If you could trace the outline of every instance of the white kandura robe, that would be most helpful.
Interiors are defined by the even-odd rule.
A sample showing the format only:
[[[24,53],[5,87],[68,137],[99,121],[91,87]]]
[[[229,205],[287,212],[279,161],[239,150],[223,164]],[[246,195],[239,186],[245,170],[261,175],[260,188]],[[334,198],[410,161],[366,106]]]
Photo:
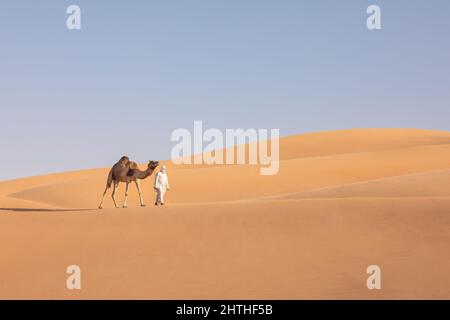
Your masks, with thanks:
[[[155,182],[154,187],[156,190],[157,194],[156,199],[156,203],[164,203],[164,194],[169,187],[170,189],[167,173],[161,171],[160,170],[155,177]]]

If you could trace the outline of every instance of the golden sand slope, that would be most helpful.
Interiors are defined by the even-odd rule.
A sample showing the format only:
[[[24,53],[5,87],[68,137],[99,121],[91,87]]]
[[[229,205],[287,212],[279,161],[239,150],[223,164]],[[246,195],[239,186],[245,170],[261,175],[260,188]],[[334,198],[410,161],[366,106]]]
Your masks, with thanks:
[[[259,166],[175,166],[167,162],[172,189],[167,196],[167,207],[138,207],[137,192],[131,187],[129,209],[112,209],[112,201],[108,199],[105,210],[96,210],[104,187],[108,169],[89,170],[0,182],[0,240],[3,245],[0,254],[0,298],[244,298],[255,299],[278,298],[450,298],[450,149],[450,132],[401,129],[359,129],[300,135],[283,138],[280,144],[281,161],[279,175],[259,176]],[[82,269],[82,291],[70,291],[65,288],[65,267],[77,263]],[[366,285],[366,269],[371,263],[382,267],[382,290],[367,290]],[[150,205],[153,200],[152,177],[143,182],[144,197]],[[118,198],[123,199],[123,185]]]

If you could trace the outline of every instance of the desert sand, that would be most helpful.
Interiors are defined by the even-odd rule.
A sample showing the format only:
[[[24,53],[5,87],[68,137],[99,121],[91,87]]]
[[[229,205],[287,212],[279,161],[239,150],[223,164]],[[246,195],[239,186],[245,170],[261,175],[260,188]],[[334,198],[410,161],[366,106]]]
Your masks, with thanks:
[[[109,168],[71,172],[0,182],[0,298],[7,299],[450,299],[450,132],[406,129],[355,129],[314,133],[285,137],[280,142],[280,172],[273,176],[260,176],[258,166],[212,166],[174,165],[169,161],[161,161],[167,166],[172,189],[166,194],[166,207],[154,207],[153,176],[142,182],[147,207],[140,208],[137,192],[131,184],[128,209],[115,209],[109,196],[102,211],[98,208]],[[81,266],[82,290],[66,290],[66,267],[73,264]],[[382,269],[382,290],[368,290],[366,268],[374,263]],[[121,185],[118,198],[122,202],[125,185]]]

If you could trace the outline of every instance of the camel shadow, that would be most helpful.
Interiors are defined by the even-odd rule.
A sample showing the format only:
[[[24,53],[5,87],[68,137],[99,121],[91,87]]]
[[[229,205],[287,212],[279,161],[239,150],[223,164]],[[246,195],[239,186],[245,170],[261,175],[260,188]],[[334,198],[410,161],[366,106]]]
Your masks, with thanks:
[[[34,208],[0,208],[0,211],[4,211],[23,212],[70,212],[78,212],[91,211],[98,210],[96,209],[52,209]]]

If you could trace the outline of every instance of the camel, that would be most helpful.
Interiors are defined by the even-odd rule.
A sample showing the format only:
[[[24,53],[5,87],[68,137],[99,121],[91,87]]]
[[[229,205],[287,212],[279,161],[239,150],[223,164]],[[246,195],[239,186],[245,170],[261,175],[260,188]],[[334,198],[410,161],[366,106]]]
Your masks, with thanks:
[[[112,193],[112,197],[115,207],[118,208],[118,206],[115,197],[120,182],[125,182],[126,184],[125,199],[123,204],[123,208],[127,208],[128,188],[130,183],[135,182],[137,189],[139,193],[140,201],[140,206],[145,206],[143,199],[141,190],[140,185],[140,180],[146,179],[147,177],[151,176],[154,171],[159,165],[159,161],[149,161],[147,169],[144,171],[139,170],[137,163],[130,161],[127,156],[123,156],[111,169],[109,173],[106,186],[99,209],[102,209],[105,196],[107,192],[114,182],[114,188]]]

